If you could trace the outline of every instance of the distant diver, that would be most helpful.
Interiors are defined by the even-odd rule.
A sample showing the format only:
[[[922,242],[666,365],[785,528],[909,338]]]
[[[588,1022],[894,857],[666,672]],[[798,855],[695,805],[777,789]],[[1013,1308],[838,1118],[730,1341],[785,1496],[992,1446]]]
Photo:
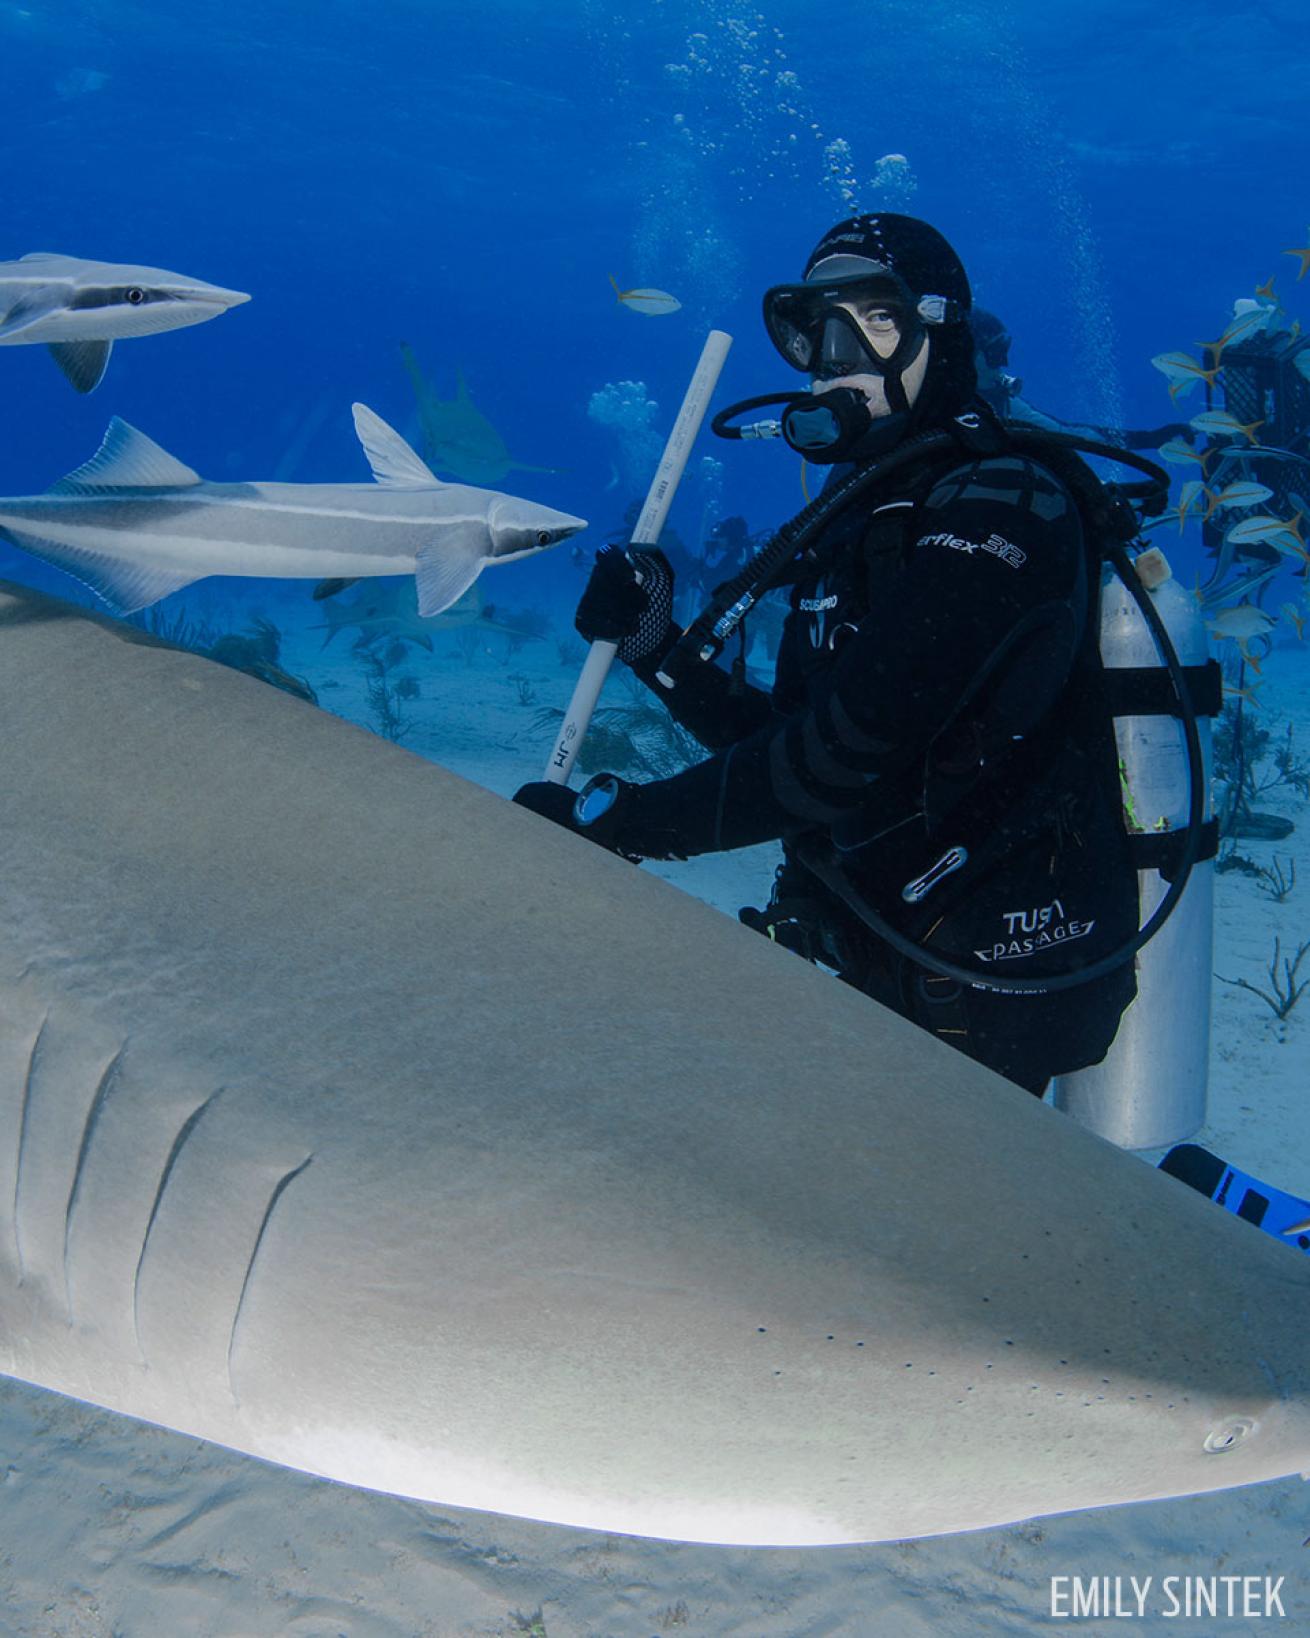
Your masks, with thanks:
[[[775,285],[764,297],[765,328],[784,362],[810,379],[810,390],[743,401],[716,417],[716,431],[758,404],[783,401],[782,437],[809,462],[832,468],[824,493],[774,538],[791,600],[771,695],[700,659],[713,643],[671,623],[674,575],[658,550],[602,550],[577,610],[576,627],[587,640],[605,639],[711,755],[674,777],[639,784],[599,775],[578,794],[551,782],[525,784],[515,800],[629,858],[675,859],[782,839],[784,855],[770,904],[741,918],[1029,1091],[1103,1058],[1137,986],[1128,947],[1139,932],[1137,878],[1123,816],[1117,751],[1093,611],[1102,544],[1082,522],[1098,481],[1071,451],[1032,431],[1017,439],[978,396],[970,284],[956,252],[931,225],[882,212],[839,222],[812,250],[801,283]],[[980,984],[944,976],[904,953],[907,946],[980,974]],[[749,571],[723,590],[723,603],[743,589]],[[1162,504],[1165,475],[1150,467]]]
[[[1155,428],[1130,430],[1063,420],[1040,410],[1022,396],[1023,381],[1009,373],[1012,338],[1002,319],[988,310],[974,307],[969,318],[975,345],[975,363],[978,379],[978,394],[999,417],[1050,430],[1064,432],[1133,450],[1157,449],[1169,439],[1179,437],[1192,441],[1195,435],[1187,422],[1173,422]]]

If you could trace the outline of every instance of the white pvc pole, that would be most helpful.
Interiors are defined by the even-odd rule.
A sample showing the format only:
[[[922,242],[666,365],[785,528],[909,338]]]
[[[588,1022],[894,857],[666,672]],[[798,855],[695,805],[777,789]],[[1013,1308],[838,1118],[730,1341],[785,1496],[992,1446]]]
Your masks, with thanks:
[[[732,341],[727,333],[713,329],[709,334],[633,532],[632,542],[639,545],[656,545]],[[592,644],[580,674],[543,776],[547,782],[566,783],[618,646],[613,642],[597,641]]]

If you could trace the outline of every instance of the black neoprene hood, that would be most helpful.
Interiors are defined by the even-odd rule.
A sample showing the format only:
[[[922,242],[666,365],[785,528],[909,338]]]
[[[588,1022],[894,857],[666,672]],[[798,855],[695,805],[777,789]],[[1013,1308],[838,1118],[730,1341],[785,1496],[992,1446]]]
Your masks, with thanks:
[[[966,315],[972,303],[971,289],[962,263],[950,243],[934,228],[917,218],[886,212],[858,216],[838,223],[825,234],[811,252],[804,269],[804,279],[809,280],[821,262],[836,257],[857,257],[877,263],[896,274],[916,298],[936,294],[956,303]]]
[[[834,225],[817,243],[805,263],[806,281],[817,271],[822,280],[822,263],[839,258],[859,258],[886,268],[915,298],[940,297],[952,306],[950,319],[930,326],[931,349],[927,375],[910,417],[912,429],[933,425],[962,410],[972,399],[977,387],[973,340],[968,321],[972,303],[971,287],[960,257],[940,232],[924,221],[897,213],[885,212],[856,216]]]

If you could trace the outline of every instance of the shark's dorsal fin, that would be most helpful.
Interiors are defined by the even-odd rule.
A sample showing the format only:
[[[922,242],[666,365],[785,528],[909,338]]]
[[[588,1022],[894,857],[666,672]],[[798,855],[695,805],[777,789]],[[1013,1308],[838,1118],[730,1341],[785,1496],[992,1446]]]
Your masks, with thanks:
[[[90,460],[54,484],[49,493],[66,494],[91,493],[124,488],[178,488],[194,486],[203,481],[195,471],[179,461],[151,439],[115,416],[111,421],[99,450]]]
[[[63,373],[76,390],[82,393],[89,393],[99,384],[106,370],[113,344],[111,340],[98,339],[48,344],[48,349]]]
[[[381,486],[400,488],[426,488],[441,487],[441,482],[402,436],[365,405],[356,402],[352,407],[356,431],[371,466],[374,478]]]
[[[64,261],[70,259],[59,253],[43,252],[32,252],[24,255],[19,259],[22,263],[41,261],[49,261],[53,260]]]

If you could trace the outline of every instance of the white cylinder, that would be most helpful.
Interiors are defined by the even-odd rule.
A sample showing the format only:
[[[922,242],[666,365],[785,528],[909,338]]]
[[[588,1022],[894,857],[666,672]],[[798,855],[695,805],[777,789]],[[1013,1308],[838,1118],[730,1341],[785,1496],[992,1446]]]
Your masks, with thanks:
[[[710,330],[635,527],[631,542],[638,545],[655,545],[658,540],[733,339],[724,331]],[[542,776],[544,781],[566,784],[619,645],[598,640],[592,644],[565,713],[564,720]]]
[[[1204,1124],[1207,1098],[1213,932],[1213,859],[1195,864],[1182,896],[1165,925],[1137,955],[1137,995],[1124,1014],[1115,1040],[1102,1063],[1055,1080],[1054,1105],[1097,1134],[1127,1149],[1166,1147],[1190,1137]],[[1131,833],[1185,830],[1189,812],[1189,762],[1182,720],[1172,715],[1116,717],[1115,727],[1124,793],[1125,821]],[[1101,652],[1106,669],[1162,666],[1162,658],[1142,614],[1116,574],[1109,570],[1102,589]],[[1196,600],[1170,577],[1149,593],[1184,666],[1201,666],[1209,659],[1204,623]],[[1138,872],[1141,925],[1151,916],[1169,885],[1153,868]],[[1205,818],[1210,818],[1210,719],[1197,716],[1205,779]]]

